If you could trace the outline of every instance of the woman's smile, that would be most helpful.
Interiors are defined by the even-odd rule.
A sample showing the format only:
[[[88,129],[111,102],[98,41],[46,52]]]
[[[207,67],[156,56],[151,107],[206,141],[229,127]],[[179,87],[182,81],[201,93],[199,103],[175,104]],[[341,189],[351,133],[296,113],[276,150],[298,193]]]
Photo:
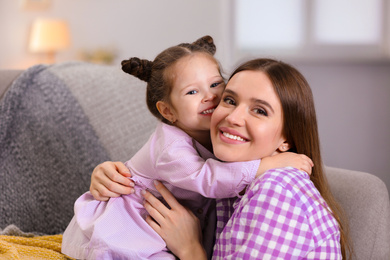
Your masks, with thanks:
[[[242,136],[236,131],[232,129],[228,129],[227,127],[222,127],[219,129],[221,134],[220,137],[222,141],[233,144],[240,144],[244,143],[248,141],[248,139]]]

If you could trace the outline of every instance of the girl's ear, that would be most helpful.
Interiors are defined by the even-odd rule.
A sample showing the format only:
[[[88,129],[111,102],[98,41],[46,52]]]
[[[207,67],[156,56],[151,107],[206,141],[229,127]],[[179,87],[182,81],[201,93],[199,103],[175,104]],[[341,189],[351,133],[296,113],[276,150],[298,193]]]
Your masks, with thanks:
[[[285,141],[279,146],[278,150],[281,152],[285,152],[289,150],[290,149],[290,145]]]
[[[167,103],[163,101],[158,101],[156,104],[156,106],[160,114],[167,120],[173,124],[176,120],[176,117],[174,112],[171,106]]]

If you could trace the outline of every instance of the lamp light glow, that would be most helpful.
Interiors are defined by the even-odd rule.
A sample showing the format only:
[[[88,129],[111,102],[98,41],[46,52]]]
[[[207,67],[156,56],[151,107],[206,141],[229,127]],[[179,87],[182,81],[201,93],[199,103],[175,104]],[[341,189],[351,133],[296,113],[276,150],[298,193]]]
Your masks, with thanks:
[[[49,63],[54,63],[55,59],[54,58],[56,52],[63,50],[69,47],[70,43],[70,34],[67,22],[63,20],[53,19],[38,19],[33,22],[32,28],[29,45],[29,50],[34,53],[46,53],[47,57]]]

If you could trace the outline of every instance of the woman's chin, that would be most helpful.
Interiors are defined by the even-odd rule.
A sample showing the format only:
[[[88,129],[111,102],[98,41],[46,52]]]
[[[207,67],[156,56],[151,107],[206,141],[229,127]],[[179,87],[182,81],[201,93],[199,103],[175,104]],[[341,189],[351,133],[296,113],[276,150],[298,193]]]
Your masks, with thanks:
[[[231,153],[228,153],[227,149],[222,150],[222,149],[220,150],[216,149],[218,150],[214,150],[214,155],[220,160],[226,162],[235,162],[239,161],[239,157],[238,159],[237,156]]]

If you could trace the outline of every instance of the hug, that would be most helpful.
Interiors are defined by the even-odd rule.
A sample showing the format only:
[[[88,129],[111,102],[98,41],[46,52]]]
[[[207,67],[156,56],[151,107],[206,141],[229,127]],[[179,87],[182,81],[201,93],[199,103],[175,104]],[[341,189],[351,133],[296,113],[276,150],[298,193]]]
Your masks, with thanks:
[[[238,66],[228,79],[223,79],[221,66],[214,56],[216,49],[211,36],[205,36],[192,43],[183,43],[164,50],[152,62],[135,57],[122,61],[123,71],[147,83],[146,90],[146,105],[157,121],[153,132],[143,133],[148,136],[138,149],[121,162],[112,160],[110,154],[98,154],[94,161],[88,161],[89,167],[93,165],[90,191],[78,189],[78,196],[71,201],[72,207],[64,207],[72,215],[66,219],[62,243],[62,254],[79,259],[229,259],[353,259],[358,249],[352,236],[354,228],[349,208],[338,195],[353,188],[342,180],[360,178],[348,172],[324,167],[321,156],[314,100],[309,84],[301,73],[289,64],[271,59],[260,58],[247,61]],[[97,133],[94,138],[85,138],[91,142],[101,142],[109,149],[116,137],[104,138],[104,127],[111,127],[104,120],[112,117],[103,113],[90,118],[91,130]],[[79,64],[69,64],[48,70],[64,81],[76,81],[71,75],[84,66]],[[136,83],[129,75],[124,75],[119,91],[126,92],[126,86],[137,85],[137,91],[144,92],[143,85]],[[141,119],[147,119],[146,113],[130,124],[138,131],[144,131]],[[79,98],[80,107],[88,113],[88,102]],[[137,96],[138,104],[131,104],[128,98],[123,103],[133,107],[145,102]],[[115,85],[100,82],[109,86],[105,91],[115,92]],[[71,95],[85,95],[74,87]],[[87,94],[96,95],[96,89],[91,89]],[[129,112],[125,105],[122,110]]]

